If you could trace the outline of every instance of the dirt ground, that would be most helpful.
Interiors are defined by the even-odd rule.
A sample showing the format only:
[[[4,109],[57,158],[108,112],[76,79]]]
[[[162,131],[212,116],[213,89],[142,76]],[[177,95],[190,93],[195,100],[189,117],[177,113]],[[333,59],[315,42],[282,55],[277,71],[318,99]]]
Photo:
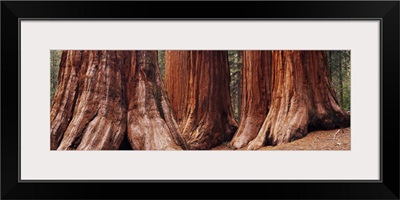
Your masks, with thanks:
[[[323,131],[316,131],[308,133],[305,137],[286,144],[283,144],[275,146],[266,146],[259,149],[260,150],[351,150],[350,127],[347,128]],[[221,145],[212,149],[213,150],[232,150],[225,144]],[[246,147],[239,149],[240,150],[246,150]]]

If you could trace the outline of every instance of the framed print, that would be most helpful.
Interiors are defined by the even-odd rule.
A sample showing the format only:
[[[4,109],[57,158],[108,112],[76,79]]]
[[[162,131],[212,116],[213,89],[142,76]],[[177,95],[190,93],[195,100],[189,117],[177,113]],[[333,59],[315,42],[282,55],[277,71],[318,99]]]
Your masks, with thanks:
[[[320,1],[292,2],[138,2],[134,1],[114,2],[22,2],[2,1],[2,36],[3,112],[1,142],[1,194],[3,199],[28,198],[74,199],[89,198],[191,198],[179,192],[170,192],[177,187],[193,194],[194,198],[250,198],[294,199],[301,198],[354,198],[399,199],[399,140],[398,136],[399,74],[399,2],[392,1],[378,2],[371,1],[343,2]],[[264,187],[271,192],[261,193],[253,192],[255,187]],[[227,187],[235,193],[223,192],[220,188]],[[162,191],[149,194],[146,189],[156,189]],[[16,79],[7,74],[19,74]],[[197,193],[200,188],[207,193]]]

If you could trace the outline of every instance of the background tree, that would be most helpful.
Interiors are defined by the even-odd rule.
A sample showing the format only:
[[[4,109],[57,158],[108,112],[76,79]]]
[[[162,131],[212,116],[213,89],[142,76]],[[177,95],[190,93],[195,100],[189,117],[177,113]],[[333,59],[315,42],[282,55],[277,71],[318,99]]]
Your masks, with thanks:
[[[188,51],[189,63],[185,66],[186,61],[185,53],[181,54],[176,54],[166,51],[166,79],[167,85],[173,85],[175,81],[179,81],[186,79],[187,84],[174,84],[178,87],[182,87],[185,89],[171,89],[167,87],[169,96],[173,102],[175,98],[185,98],[184,104],[183,108],[172,108],[183,114],[181,122],[181,131],[190,149],[209,149],[229,140],[233,135],[237,128],[232,109],[229,91],[229,84],[230,78],[229,73],[228,56],[226,51]],[[176,66],[179,69],[186,69],[172,72]],[[172,64],[178,59],[177,65]],[[172,103],[173,107],[177,104]]]
[[[50,53],[50,101],[51,103],[57,87],[58,81],[58,75],[59,67],[61,59],[61,55],[62,51],[58,50],[51,50]]]
[[[249,143],[248,149],[257,149],[266,143],[276,145],[289,142],[302,137],[312,130],[330,129],[347,127],[350,123],[350,117],[338,104],[330,80],[327,65],[327,59],[326,52],[322,51],[272,51],[272,83],[271,106],[270,110],[256,138]]]
[[[158,64],[160,71],[161,76],[164,82],[165,78],[165,50],[158,50]]]
[[[238,123],[240,119],[241,99],[241,84],[242,72],[241,74],[242,68],[242,51],[228,51],[229,64],[231,81],[230,82],[230,93],[232,102],[232,106],[235,118]]]
[[[328,64],[331,77],[332,83],[340,104],[345,110],[350,110],[350,90],[351,86],[350,81],[350,51],[328,51]]]

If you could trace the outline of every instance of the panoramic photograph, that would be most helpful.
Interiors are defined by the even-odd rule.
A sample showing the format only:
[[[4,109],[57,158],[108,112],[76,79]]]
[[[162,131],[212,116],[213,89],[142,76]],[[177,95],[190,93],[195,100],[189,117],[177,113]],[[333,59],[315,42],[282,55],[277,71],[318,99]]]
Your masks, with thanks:
[[[50,150],[210,150],[219,151],[248,150],[351,150],[350,114],[351,90],[351,52],[347,50],[50,50]]]

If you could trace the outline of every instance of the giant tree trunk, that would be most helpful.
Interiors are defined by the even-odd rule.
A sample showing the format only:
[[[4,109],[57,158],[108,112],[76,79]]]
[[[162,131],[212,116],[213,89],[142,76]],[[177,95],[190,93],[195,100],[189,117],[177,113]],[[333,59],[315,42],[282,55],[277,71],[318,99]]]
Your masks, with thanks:
[[[339,106],[330,82],[327,67],[326,53],[322,51],[273,51],[272,56],[272,86],[271,107],[268,115],[255,139],[250,142],[248,149],[257,149],[266,144],[279,145],[277,144],[286,143],[304,136],[311,130],[320,129],[330,129],[346,127],[350,125],[350,117]]]
[[[69,150],[76,149],[80,150],[101,149],[118,149],[124,135],[126,127],[126,114],[123,81],[121,70],[124,66],[122,60],[117,57],[123,57],[124,52],[120,51],[63,51],[63,60],[60,68],[61,74],[61,82],[58,87],[57,93],[52,106],[51,113],[53,117],[51,123],[52,149],[65,150]],[[58,104],[66,104],[68,109],[58,109]],[[67,125],[65,131],[61,128],[57,129],[57,124]]]
[[[252,140],[256,137],[264,121],[269,109],[271,93],[271,51],[243,51],[242,83],[241,114],[239,127],[229,145],[235,148],[240,148],[247,145]]]
[[[173,116],[165,91],[165,87],[161,77],[157,62],[157,51],[135,51],[132,56],[131,67],[128,72],[127,90],[128,112],[128,139],[133,149],[158,150],[169,150],[187,148],[179,132],[177,124]]]
[[[182,141],[178,132],[177,125],[171,117],[171,112],[168,107],[168,103],[165,99],[164,88],[160,80],[158,68],[153,59],[156,54],[152,52],[140,52],[136,53],[131,51],[64,51],[60,67],[58,88],[51,107],[51,150],[99,150],[103,149],[114,150],[119,148],[127,131],[133,149],[180,149],[178,141]],[[129,124],[127,129],[127,120]]]
[[[175,87],[185,87],[185,92],[181,89],[169,89],[168,92],[172,102],[180,101],[174,98],[184,98],[184,107],[177,107],[177,104],[172,104],[175,108],[177,116],[182,116],[180,129],[184,138],[188,144],[189,149],[209,149],[218,145],[225,141],[230,140],[237,128],[237,125],[234,119],[229,92],[229,71],[227,51],[189,51],[190,63],[186,68],[187,75],[178,73],[185,73],[185,70],[179,70],[175,76],[168,75],[166,78],[167,85],[179,78],[186,75],[187,77],[187,85],[178,85]],[[171,66],[166,68],[167,74],[174,74],[170,71],[175,68],[172,61],[177,58],[169,58],[165,64]],[[186,61],[178,54],[167,53],[167,58],[176,56],[184,60],[175,66],[179,69],[182,63]]]
[[[179,126],[181,126],[185,113],[186,99],[186,95],[185,95],[188,82],[187,83],[188,73],[188,67],[190,64],[190,55],[189,51],[177,50],[167,50],[165,53],[165,72],[166,88],[173,112],[176,120]]]

